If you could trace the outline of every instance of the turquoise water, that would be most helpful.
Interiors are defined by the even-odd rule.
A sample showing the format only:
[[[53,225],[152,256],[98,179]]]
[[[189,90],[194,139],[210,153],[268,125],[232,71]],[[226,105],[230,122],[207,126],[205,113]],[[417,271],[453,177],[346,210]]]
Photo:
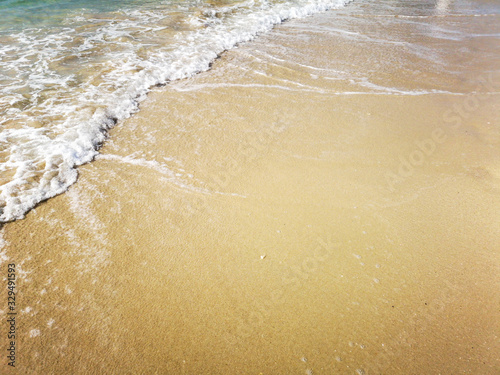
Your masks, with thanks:
[[[211,63],[220,53],[271,29],[275,25],[287,19],[302,17],[337,7],[343,7],[349,0],[179,0],[71,1],[65,0],[39,1],[0,0],[0,222],[18,219],[39,202],[65,191],[77,178],[76,166],[93,160],[109,129],[138,110],[138,106],[152,87],[172,80],[181,79],[209,69]]]
[[[59,0],[0,0],[0,11],[2,23],[0,25],[0,31],[6,31],[19,30],[31,27],[39,27],[56,26],[72,15],[80,13],[86,10],[96,13],[105,12],[112,12],[120,9],[138,7],[143,6],[154,7],[155,5],[168,3],[166,1],[136,0],[108,1],[91,0],[81,1],[73,0],[69,1]]]

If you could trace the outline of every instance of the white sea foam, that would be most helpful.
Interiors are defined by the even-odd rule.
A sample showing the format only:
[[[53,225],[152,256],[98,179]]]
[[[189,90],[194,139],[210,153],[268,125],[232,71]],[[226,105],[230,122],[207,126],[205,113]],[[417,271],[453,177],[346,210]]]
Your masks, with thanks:
[[[351,0],[320,0],[256,1],[250,0],[227,6],[200,5],[196,8],[180,3],[177,7],[151,10],[125,10],[107,15],[97,15],[89,13],[76,14],[64,21],[63,26],[49,31],[33,28],[10,34],[1,34],[0,53],[0,159],[0,172],[3,184],[0,188],[0,223],[23,218],[25,213],[39,202],[64,192],[77,178],[76,166],[92,161],[105,138],[108,129],[138,110],[138,106],[152,86],[187,77],[210,68],[211,62],[223,52],[264,32],[286,19],[297,18],[345,5]]]

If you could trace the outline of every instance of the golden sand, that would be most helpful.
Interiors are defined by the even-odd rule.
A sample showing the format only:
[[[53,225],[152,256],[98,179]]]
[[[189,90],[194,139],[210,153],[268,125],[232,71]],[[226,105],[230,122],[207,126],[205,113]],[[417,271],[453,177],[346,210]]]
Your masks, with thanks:
[[[341,34],[318,34],[305,29],[311,19],[282,25],[273,32],[224,55],[208,72],[154,91],[135,116],[114,129],[96,161],[80,168],[80,180],[65,193],[38,206],[25,219],[3,226],[4,255],[18,267],[18,374],[494,374],[498,369],[498,250],[500,246],[500,100],[498,75],[488,73],[488,65],[472,67],[456,79],[428,74],[419,86],[402,67],[382,67],[371,82],[409,90],[432,89],[431,83],[457,94],[433,93],[418,95],[391,92],[377,93],[348,81],[327,79],[335,67],[342,71],[344,62],[354,59],[366,69],[383,54],[379,49],[349,46]],[[294,54],[283,61],[283,51],[275,47],[294,43]],[[405,50],[389,47],[394,59],[410,59]],[[488,41],[470,41],[469,48],[487,51]],[[431,72],[420,60],[415,65]],[[330,14],[315,17],[326,22]]]

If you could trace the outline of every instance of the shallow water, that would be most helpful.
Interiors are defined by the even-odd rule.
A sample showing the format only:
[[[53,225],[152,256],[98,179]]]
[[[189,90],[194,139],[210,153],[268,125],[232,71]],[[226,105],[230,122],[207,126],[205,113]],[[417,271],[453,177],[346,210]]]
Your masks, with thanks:
[[[285,19],[301,17],[334,7],[344,6],[345,0],[311,0],[265,1],[128,1],[124,3],[90,1],[86,3],[73,1],[27,2],[8,1],[1,4],[0,53],[0,156],[1,160],[0,221],[7,221],[22,218],[25,212],[41,201],[66,190],[77,178],[75,166],[92,160],[105,138],[108,129],[134,112],[152,86],[183,78],[208,69],[212,61],[222,52],[271,28]]]
[[[499,34],[495,24],[500,13],[500,7],[493,1],[448,0],[413,2],[398,1],[360,2],[343,8],[347,0],[234,1],[148,1],[105,2],[92,0],[84,3],[73,1],[1,1],[0,55],[0,222],[19,219],[39,202],[65,191],[77,178],[76,166],[93,160],[109,129],[138,110],[151,87],[190,76],[210,68],[211,63],[224,51],[267,31],[285,19],[300,17],[334,7],[341,15],[334,24],[309,25],[296,32],[297,41],[301,41],[305,32],[343,36],[338,41],[337,70],[322,80],[329,80],[336,95],[363,93],[425,95],[430,93],[459,95],[477,90],[476,78],[462,73],[479,63],[483,71],[494,72],[499,61],[497,50],[486,44]],[[366,47],[374,49],[380,58],[375,62],[360,60],[354,52]],[[296,54],[293,46],[276,46],[292,56]],[[401,24],[406,25],[404,33],[391,32]],[[491,24],[491,33],[485,34],[480,26]],[[460,53],[442,46],[454,44]]]

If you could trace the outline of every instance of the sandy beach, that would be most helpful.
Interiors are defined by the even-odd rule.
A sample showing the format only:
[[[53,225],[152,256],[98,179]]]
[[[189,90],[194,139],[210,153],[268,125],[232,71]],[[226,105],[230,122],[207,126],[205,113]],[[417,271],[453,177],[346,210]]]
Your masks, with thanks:
[[[79,180],[65,193],[40,204],[22,219],[1,227],[2,278],[6,284],[7,264],[17,264],[17,368],[7,368],[5,354],[0,358],[1,373],[40,374],[490,374],[499,373],[498,308],[500,229],[500,14],[472,15],[461,2],[400,5],[402,11],[397,18],[387,2],[367,1],[277,26],[274,30],[223,54],[208,71],[155,89],[141,105],[140,111],[111,130],[97,159],[79,168]],[[2,320],[7,321],[7,306],[2,303]],[[486,1],[473,3],[478,8],[490,6]],[[2,301],[7,301],[6,288],[2,288]]]

